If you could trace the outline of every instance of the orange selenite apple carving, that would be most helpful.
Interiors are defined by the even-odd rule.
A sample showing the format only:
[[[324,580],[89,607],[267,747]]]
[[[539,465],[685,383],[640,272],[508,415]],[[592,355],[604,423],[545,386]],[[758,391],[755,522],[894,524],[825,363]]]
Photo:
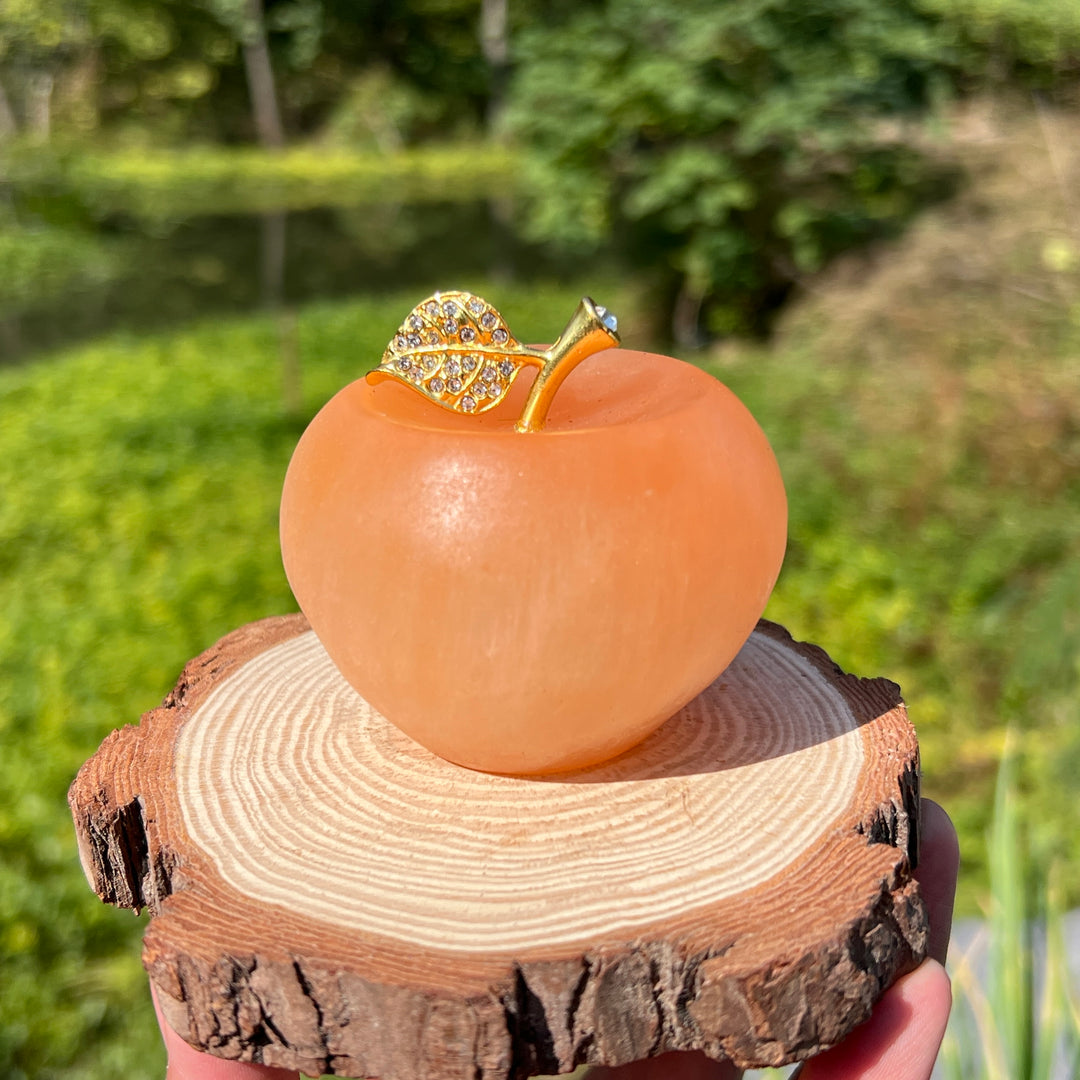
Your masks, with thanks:
[[[612,348],[592,355],[568,376],[552,402],[543,430],[523,434],[514,427],[531,388],[525,372],[481,415],[464,415],[441,408],[398,381],[351,383],[326,404],[302,436],[287,472],[281,508],[281,545],[287,576],[301,608],[342,675],[388,719],[433,752],[472,769],[524,774],[570,770],[614,757],[644,738],[717,677],[742,646],[763,611],[779,572],[786,543],[786,501],[780,473],[767,439],[746,408],[721,383],[692,365],[663,356]]]

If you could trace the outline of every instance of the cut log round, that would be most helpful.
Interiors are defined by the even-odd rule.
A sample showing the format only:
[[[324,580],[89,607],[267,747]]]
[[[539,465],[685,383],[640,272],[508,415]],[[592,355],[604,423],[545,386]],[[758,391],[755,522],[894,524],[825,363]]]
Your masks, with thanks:
[[[816,647],[794,643],[784,629],[763,621],[737,658],[713,685],[641,745],[602,766],[563,775],[523,778],[476,773],[438,759],[385,721],[343,681],[300,615],[244,626],[191,662],[163,706],[109,737],[80,772],[69,793],[85,871],[104,901],[151,911],[143,957],[169,1023],[192,1045],[217,1055],[321,1073],[399,1080],[488,1080],[569,1071],[583,1062],[618,1064],[677,1049],[698,1049],[747,1067],[803,1059],[838,1041],[867,1016],[884,989],[925,954],[927,916],[911,873],[918,847],[918,745],[894,683],[846,676]]]

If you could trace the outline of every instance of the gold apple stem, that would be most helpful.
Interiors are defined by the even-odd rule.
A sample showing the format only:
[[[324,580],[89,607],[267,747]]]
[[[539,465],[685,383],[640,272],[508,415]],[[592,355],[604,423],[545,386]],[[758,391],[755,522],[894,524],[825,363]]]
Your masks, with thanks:
[[[618,345],[620,340],[617,332],[605,324],[591,299],[584,297],[563,332],[550,348],[536,355],[544,361],[531,388],[525,407],[514,428],[521,433],[534,432],[542,429],[555,394],[569,373],[586,358],[599,351]]]

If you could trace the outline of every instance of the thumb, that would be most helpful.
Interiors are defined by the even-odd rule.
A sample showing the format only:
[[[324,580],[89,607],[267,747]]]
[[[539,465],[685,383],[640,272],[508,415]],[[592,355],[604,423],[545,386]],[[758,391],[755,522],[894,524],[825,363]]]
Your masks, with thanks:
[[[894,984],[882,998],[870,1019],[837,1047],[808,1061],[798,1075],[801,1080],[929,1080],[948,1020],[951,1002],[950,981],[943,967],[936,960],[926,960],[920,967]]]

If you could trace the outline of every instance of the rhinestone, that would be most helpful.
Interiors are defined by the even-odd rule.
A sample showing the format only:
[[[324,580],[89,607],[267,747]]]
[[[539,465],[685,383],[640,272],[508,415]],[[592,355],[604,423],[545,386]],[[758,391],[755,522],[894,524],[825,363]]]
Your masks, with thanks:
[[[602,305],[594,304],[596,313],[603,325],[610,331],[614,333],[618,328],[618,322],[615,314]]]
[[[486,382],[490,382],[496,379],[496,371],[494,367],[486,364],[481,373],[481,378]]]
[[[483,384],[479,382],[475,382],[471,388],[471,391],[477,399],[483,399],[487,393],[487,387]]]
[[[412,361],[406,357],[402,357],[397,360],[397,365],[399,370],[407,372],[412,368]]]
[[[423,321],[419,316],[414,314],[409,319],[409,327],[413,330],[418,330],[422,329],[424,325]]]
[[[476,406],[476,401],[471,395],[466,395],[461,399],[460,406],[463,411],[473,411]]]
[[[446,386],[445,381],[438,377],[434,377],[428,384],[429,388],[433,393],[440,394],[445,390]]]
[[[448,320],[443,325],[444,332],[449,336],[455,336],[458,332],[459,327],[457,322],[453,320]]]
[[[460,391],[462,387],[462,383],[460,379],[456,377],[453,377],[448,380],[447,386],[452,393],[456,393]]]
[[[463,326],[460,331],[460,339],[466,343],[470,343],[474,341],[476,337],[475,330],[469,326]]]
[[[451,358],[446,363],[444,369],[444,373],[449,376],[455,376],[461,374],[461,363],[455,358]]]
[[[468,308],[474,315],[478,315],[484,311],[485,305],[484,300],[474,296],[468,300]]]
[[[509,336],[506,329],[499,327],[493,331],[492,336],[493,341],[498,344],[505,344],[508,340]]]
[[[472,372],[476,368],[478,361],[478,357],[471,355],[466,355],[462,360],[462,367],[465,372]]]
[[[424,305],[424,309],[427,314],[434,316],[438,314],[439,309],[437,303],[433,301],[429,301]]]
[[[421,336],[415,333],[411,333],[407,336],[406,341],[407,345],[411,348],[415,348],[420,346],[422,342]]]
[[[426,371],[430,372],[434,370],[436,366],[436,362],[435,358],[431,356],[426,356],[423,361],[423,366]]]
[[[514,371],[514,366],[512,362],[508,360],[502,360],[498,366],[499,367],[499,371],[504,377],[509,379],[512,375]]]
[[[436,345],[441,343],[441,338],[437,330],[432,329],[427,332],[427,342],[431,345]]]
[[[443,314],[452,319],[457,317],[459,310],[457,304],[452,301],[447,301],[442,305]]]
[[[415,382],[419,384],[423,381],[423,373],[418,366],[411,372],[410,377]]]
[[[495,326],[497,322],[496,316],[491,311],[487,311],[481,317],[480,322],[482,327],[487,330],[492,330]]]
[[[394,348],[398,351],[403,350],[406,346],[406,342],[403,335],[398,335],[394,341]]]

